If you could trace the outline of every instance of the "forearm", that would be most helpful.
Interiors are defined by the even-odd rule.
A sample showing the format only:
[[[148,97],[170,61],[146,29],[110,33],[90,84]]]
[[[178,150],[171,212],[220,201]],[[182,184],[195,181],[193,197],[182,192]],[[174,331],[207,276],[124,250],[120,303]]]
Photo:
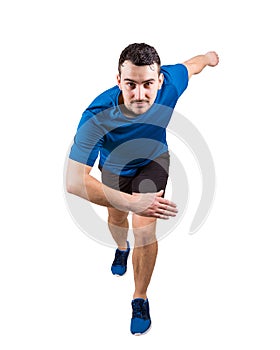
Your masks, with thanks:
[[[183,64],[187,67],[189,75],[189,78],[193,75],[200,73],[206,66],[210,66],[213,67],[217,65],[219,61],[219,58],[216,52],[212,51],[202,55],[198,55],[184,62]]]
[[[132,196],[128,194],[118,191],[112,189],[106,186],[99,181],[97,179],[86,173],[78,177],[77,177],[70,173],[67,178],[67,191],[72,194],[76,195],[98,205],[108,207],[114,207],[120,210],[125,211],[130,211],[131,209],[130,201]]]
[[[208,64],[209,61],[206,55],[198,55],[185,62],[185,63],[189,69],[190,70],[192,70],[192,74],[197,74],[201,72]]]
[[[122,211],[131,211],[133,208],[132,201],[133,203],[132,195],[112,189],[107,186],[103,184],[93,177],[87,174],[84,181],[84,189],[83,191],[85,195],[84,198],[95,204],[108,207],[113,207],[118,209]]]
[[[156,193],[136,194],[129,194],[115,190],[103,184],[95,178],[90,175],[91,167],[77,162],[70,159],[68,163],[68,167],[66,177],[66,188],[69,193],[76,195],[98,205],[108,207],[112,207],[125,212],[131,211],[140,215],[153,217],[167,219],[171,216],[175,216],[177,212],[176,205],[172,202],[162,197],[163,191],[160,191]]]

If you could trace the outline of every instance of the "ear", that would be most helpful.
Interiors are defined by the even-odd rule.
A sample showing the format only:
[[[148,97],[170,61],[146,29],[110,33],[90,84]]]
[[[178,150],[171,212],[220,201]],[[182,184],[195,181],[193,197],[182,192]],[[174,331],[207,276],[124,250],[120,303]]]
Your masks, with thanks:
[[[121,78],[119,74],[118,73],[116,77],[117,79],[117,84],[121,91]]]
[[[164,76],[163,73],[160,73],[159,78],[159,85],[158,89],[160,90],[162,86],[164,80]]]

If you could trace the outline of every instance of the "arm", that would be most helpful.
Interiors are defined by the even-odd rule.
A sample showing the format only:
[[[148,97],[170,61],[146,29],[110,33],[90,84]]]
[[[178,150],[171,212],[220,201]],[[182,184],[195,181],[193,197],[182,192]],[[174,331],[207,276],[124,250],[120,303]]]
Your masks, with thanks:
[[[174,203],[166,199],[162,198],[162,191],[156,193],[138,194],[132,195],[109,188],[90,175],[91,167],[73,160],[69,159],[66,177],[66,188],[69,193],[76,195],[90,201],[91,202],[103,206],[116,208],[122,211],[131,211],[136,213],[141,216],[154,217],[163,219],[167,219],[171,216],[176,216],[177,211],[176,206]]]
[[[189,79],[192,75],[200,73],[206,66],[210,66],[212,67],[216,66],[219,62],[219,58],[216,52],[212,51],[210,51],[203,55],[199,55],[192,58],[182,63],[187,67],[188,71]]]

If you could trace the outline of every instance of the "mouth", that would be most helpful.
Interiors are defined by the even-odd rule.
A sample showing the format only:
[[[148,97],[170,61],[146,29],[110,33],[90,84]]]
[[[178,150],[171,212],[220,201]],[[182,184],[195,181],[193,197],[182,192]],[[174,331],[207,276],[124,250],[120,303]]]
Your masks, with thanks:
[[[137,106],[138,107],[142,107],[146,106],[149,102],[146,100],[140,100],[138,101],[132,101],[132,104]]]

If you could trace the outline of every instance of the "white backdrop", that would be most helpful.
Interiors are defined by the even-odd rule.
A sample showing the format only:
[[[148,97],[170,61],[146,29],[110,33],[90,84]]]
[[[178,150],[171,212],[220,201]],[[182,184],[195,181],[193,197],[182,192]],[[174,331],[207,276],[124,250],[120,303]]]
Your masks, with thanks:
[[[278,44],[279,22],[275,1],[237,1],[229,3],[220,0],[187,2],[176,0],[171,2],[91,1],[28,1],[3,1],[0,6],[1,56],[1,192],[2,205],[0,249],[0,310],[0,349],[90,349],[103,348],[140,349],[161,346],[183,349],[279,349],[280,304],[279,269],[280,264],[279,247],[279,177],[279,55]],[[184,115],[201,131],[213,155],[217,176],[216,198],[210,215],[200,231],[190,237],[187,233],[200,191],[199,173],[187,150],[185,164],[190,176],[190,190],[189,211],[173,233],[160,242],[158,259],[149,292],[153,328],[144,337],[133,337],[129,331],[133,278],[130,258],[128,272],[123,278],[115,279],[109,271],[114,251],[90,239],[82,233],[72,220],[66,208],[63,193],[63,168],[66,154],[82,112],[97,94],[114,85],[118,58],[122,48],[133,42],[146,42],[156,47],[164,64],[178,63],[198,54],[215,49],[220,55],[219,67],[205,69],[201,75],[192,78],[188,88],[177,105],[177,110]],[[177,140],[171,137],[171,145],[175,150]]]

